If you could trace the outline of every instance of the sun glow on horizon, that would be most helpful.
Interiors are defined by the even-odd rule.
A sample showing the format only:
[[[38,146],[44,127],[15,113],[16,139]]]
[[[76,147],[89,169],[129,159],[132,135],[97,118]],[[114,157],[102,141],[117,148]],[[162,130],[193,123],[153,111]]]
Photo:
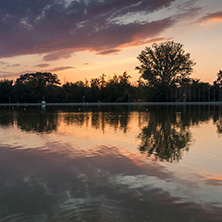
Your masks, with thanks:
[[[47,14],[51,10],[55,10],[50,6],[44,7],[44,15],[38,16],[39,27],[35,27],[35,23],[31,24],[31,20],[24,19],[24,13],[20,15],[20,25],[13,27],[18,27],[16,39],[8,29],[0,30],[6,37],[4,40],[0,54],[0,79],[15,79],[25,73],[49,71],[57,74],[61,81],[65,78],[69,82],[99,77],[103,73],[108,76],[116,75],[122,74],[125,70],[132,76],[133,81],[137,80],[139,75],[135,68],[138,63],[137,56],[146,46],[150,46],[155,42],[159,43],[170,40],[184,44],[184,48],[197,63],[192,76],[211,83],[215,80],[217,72],[222,68],[220,59],[222,55],[219,45],[221,44],[222,32],[222,11],[218,11],[221,6],[222,9],[222,2],[210,2],[206,0],[190,2],[176,0],[160,1],[156,4],[148,3],[144,1],[144,8],[142,9],[137,5],[132,5],[128,2],[123,3],[126,9],[130,9],[128,13],[117,5],[112,5],[115,9],[119,9],[119,15],[115,17],[115,13],[109,15],[110,20],[102,19],[99,24],[93,19],[101,15],[102,11],[98,10],[94,17],[89,13],[91,6],[80,1],[79,4],[86,8],[86,12],[89,19],[88,22],[77,16],[79,20],[75,29],[71,26],[70,19],[64,15],[71,13],[76,16],[74,11],[69,11],[72,4],[71,0],[60,10],[64,10],[63,21],[62,23],[59,18],[55,18],[56,22],[48,23]],[[7,23],[10,17],[10,11],[9,11],[1,22]],[[104,5],[104,11],[108,7],[105,0],[102,4]],[[30,11],[34,10],[30,4]],[[147,14],[141,13],[147,10]],[[41,35],[37,32],[41,29]],[[9,10],[7,5],[5,11]],[[154,11],[149,9],[153,7]],[[50,29],[50,35],[47,34]]]

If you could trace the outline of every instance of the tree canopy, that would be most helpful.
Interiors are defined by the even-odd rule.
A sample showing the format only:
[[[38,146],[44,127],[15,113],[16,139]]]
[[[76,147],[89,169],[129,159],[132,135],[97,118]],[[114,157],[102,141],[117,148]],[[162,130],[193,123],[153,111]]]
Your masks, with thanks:
[[[218,80],[214,81],[214,85],[216,85],[220,87],[222,86],[222,70],[219,70],[219,71],[217,75],[217,79]]]
[[[35,86],[38,86],[39,88],[44,87],[50,85],[60,85],[60,80],[59,80],[57,75],[55,74],[50,73],[46,72],[45,73],[37,72],[35,73],[27,73],[23,75],[20,76],[16,81],[16,83],[31,83]]]
[[[178,84],[183,79],[187,79],[191,73],[195,64],[190,57],[190,53],[186,53],[183,48],[183,45],[179,43],[175,43],[174,41],[168,41],[160,44],[154,43],[151,47],[147,47],[139,54],[137,58],[138,58],[141,64],[135,68],[141,73],[142,78],[148,81],[148,85],[152,87],[167,87]]]

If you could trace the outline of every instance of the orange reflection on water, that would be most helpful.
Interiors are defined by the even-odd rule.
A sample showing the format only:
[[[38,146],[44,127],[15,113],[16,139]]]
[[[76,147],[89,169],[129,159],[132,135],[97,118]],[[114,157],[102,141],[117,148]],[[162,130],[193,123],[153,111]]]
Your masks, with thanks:
[[[153,204],[156,200],[160,205],[155,209],[165,209],[162,204],[181,207],[184,213],[184,205],[196,215],[196,209],[203,213],[210,212],[212,208],[217,210],[218,218],[222,218],[218,209],[222,206],[221,173],[222,164],[221,149],[221,140],[218,136],[220,132],[220,111],[207,107],[149,107],[149,111],[143,107],[139,110],[131,110],[127,107],[113,111],[102,110],[99,106],[98,111],[93,111],[47,110],[43,113],[39,110],[30,112],[18,111],[7,123],[6,118],[1,119],[0,137],[5,145],[0,148],[2,161],[9,171],[8,178],[12,180],[11,173],[18,169],[22,172],[21,176],[27,182],[29,177],[31,182],[33,177],[48,192],[53,190],[53,186],[59,184],[58,192],[62,192],[57,197],[63,197],[61,202],[75,200],[83,187],[81,197],[88,203],[93,200],[95,193],[99,191],[99,197],[109,196],[110,191],[117,193],[118,202],[126,195],[126,202],[131,199],[134,210],[140,203],[147,211],[147,202]],[[80,188],[73,182],[73,178],[79,183]],[[103,194],[103,189],[111,189]],[[93,195],[85,197],[85,193]],[[77,207],[74,203],[71,207]],[[78,206],[76,212],[80,212]]]
[[[56,133],[60,134],[61,137],[67,137],[68,141],[78,142],[80,149],[88,148],[93,147],[99,145],[116,146],[126,148],[134,152],[138,152],[135,148],[137,145],[137,138],[139,129],[138,122],[138,113],[129,113],[131,114],[121,113],[114,116],[108,113],[101,113],[74,113],[60,116],[60,123]]]

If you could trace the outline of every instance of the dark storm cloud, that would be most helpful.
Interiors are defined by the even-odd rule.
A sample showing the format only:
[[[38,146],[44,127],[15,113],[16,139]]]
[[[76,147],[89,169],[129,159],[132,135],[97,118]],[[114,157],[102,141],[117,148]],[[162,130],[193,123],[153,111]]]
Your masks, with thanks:
[[[158,10],[169,6],[174,0],[116,0],[89,0],[75,0],[71,1],[65,0],[38,0],[34,1],[26,0],[0,0],[0,57],[9,57],[18,55],[42,53],[50,53],[43,58],[46,61],[62,58],[69,58],[74,51],[82,50],[101,51],[107,51],[122,45],[136,43],[142,40],[153,37],[174,24],[174,18],[167,18],[151,22],[147,21],[142,23],[133,21],[126,23],[114,23],[113,19],[134,13],[145,13],[148,18],[148,14]],[[59,50],[62,50],[61,55]]]

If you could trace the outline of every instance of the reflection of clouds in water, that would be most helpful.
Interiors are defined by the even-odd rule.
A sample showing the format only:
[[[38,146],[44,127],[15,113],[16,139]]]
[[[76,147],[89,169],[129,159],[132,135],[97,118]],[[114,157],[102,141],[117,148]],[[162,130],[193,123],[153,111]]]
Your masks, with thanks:
[[[210,209],[208,200],[200,199],[199,194],[206,191],[202,184],[178,179],[177,177],[166,168],[156,162],[145,161],[142,157],[128,151],[114,147],[98,146],[87,151],[80,151],[70,147],[63,144],[63,148],[59,151],[60,144],[49,143],[48,150],[35,149],[21,150],[10,147],[0,147],[1,164],[8,167],[6,172],[0,171],[2,184],[7,191],[4,195],[11,196],[18,188],[21,194],[15,196],[13,201],[20,202],[20,209],[26,208],[26,202],[32,209],[32,205],[41,204],[34,210],[37,218],[43,218],[47,215],[47,220],[52,219],[72,219],[76,221],[86,220],[90,218],[94,221],[106,220],[109,221],[120,221],[132,218],[136,215],[138,221],[142,221],[147,220],[147,216],[151,216],[157,220],[164,216],[170,219],[172,211],[174,212],[176,207],[180,216],[188,212],[191,217],[196,216],[197,211],[204,211],[204,215],[208,212],[202,205]],[[164,208],[162,215],[157,215],[151,211],[147,212],[146,207],[155,209]],[[36,218],[31,216],[29,210],[25,210],[22,218]],[[196,209],[195,213],[188,210],[191,205]],[[7,206],[13,206],[9,199],[5,199],[8,201]],[[44,207],[45,215],[40,215]],[[211,193],[211,187],[207,187],[209,193]],[[188,221],[187,218],[180,221]],[[213,194],[210,198],[214,198]]]
[[[214,207],[222,207],[222,199],[221,188],[214,187],[214,184],[210,184],[211,186],[206,186],[205,181],[201,182],[195,181],[192,182],[183,180],[183,181],[179,180],[175,177],[169,178],[165,180],[154,176],[144,175],[117,175],[110,178],[110,183],[122,185],[126,185],[128,189],[137,190],[137,189],[141,190],[142,188],[143,192],[154,189],[159,189],[160,193],[168,192],[172,198],[175,198],[175,203],[187,203],[191,202],[199,205],[203,207],[207,210],[209,210]]]
[[[11,125],[11,118],[2,122],[0,130],[0,138],[2,142],[0,146],[0,177],[1,181],[0,188],[5,191],[0,196],[0,205],[2,217],[7,221],[7,213],[2,207],[7,202],[8,212],[18,221],[33,221],[37,220],[48,221],[52,220],[63,221],[68,218],[77,221],[83,221],[89,218],[93,221],[131,221],[147,221],[151,218],[155,218],[155,221],[161,221],[162,217],[171,218],[176,214],[175,218],[183,218],[179,221],[187,222],[192,218],[199,218],[201,222],[206,215],[206,221],[214,221],[210,210],[215,210],[215,215],[220,219],[222,218],[220,214],[222,201],[221,182],[220,177],[209,176],[209,171],[216,174],[215,167],[220,169],[221,163],[220,149],[212,145],[220,142],[215,133],[215,127],[210,120],[213,116],[213,112],[198,113],[198,109],[192,112],[180,113],[180,118],[176,118],[175,113],[166,109],[157,111],[155,109],[148,112],[131,112],[125,120],[123,112],[117,115],[99,113],[95,114],[89,113],[84,114],[84,120],[79,123],[78,116],[69,116],[70,123],[65,122],[63,113],[54,116],[56,120],[49,119],[54,129],[44,133],[30,129],[39,125],[38,121],[29,125],[30,118],[22,125],[26,128],[17,127],[16,121]],[[179,163],[155,162],[148,159],[137,150],[138,143],[135,139],[144,127],[149,127],[153,119],[157,122],[149,129],[151,134],[161,132],[165,135],[175,129],[175,135],[180,135],[191,129],[190,133],[196,136],[196,132],[211,132],[208,138],[210,146],[205,149],[194,147],[201,139],[197,139],[194,144],[190,144],[190,150]],[[198,169],[207,169],[202,174],[200,179]],[[19,202],[17,209],[12,207],[14,202]],[[161,209],[162,216],[155,213],[157,209]],[[14,200],[9,198],[19,190],[20,192],[14,196]],[[37,215],[30,215],[30,207]],[[211,134],[215,136],[214,141],[211,140]],[[218,119],[216,111],[214,122]],[[205,138],[201,138],[202,143],[206,142]],[[41,129],[50,129],[41,125]],[[199,125],[194,130],[192,125]],[[181,143],[183,148],[187,143]],[[38,206],[35,210],[34,205]],[[25,114],[21,119],[25,118]]]
[[[40,149],[40,147],[44,147],[45,142],[44,141],[45,136],[43,136],[31,133],[26,133],[15,127],[11,126],[4,129],[0,128],[0,135],[1,145],[6,144],[4,145],[12,146],[16,146],[18,150],[19,149],[26,149],[35,148]]]

